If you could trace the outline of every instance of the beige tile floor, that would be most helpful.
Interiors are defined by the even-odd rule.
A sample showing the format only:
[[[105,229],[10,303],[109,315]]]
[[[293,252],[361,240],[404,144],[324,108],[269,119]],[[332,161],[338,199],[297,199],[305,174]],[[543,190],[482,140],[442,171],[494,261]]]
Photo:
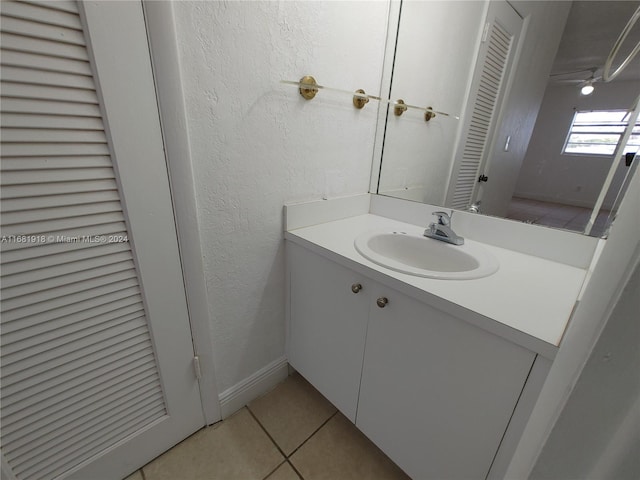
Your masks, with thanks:
[[[506,218],[546,226],[580,232],[584,231],[591,214],[592,210],[580,207],[513,197],[509,206]],[[591,236],[599,236],[603,235],[606,229],[610,212],[607,210],[601,210],[595,222],[591,232]]]
[[[296,372],[270,392],[255,400],[228,419],[199,431],[148,464],[125,480],[313,480],[348,480],[352,479],[383,480],[407,480],[407,476],[332,405]]]

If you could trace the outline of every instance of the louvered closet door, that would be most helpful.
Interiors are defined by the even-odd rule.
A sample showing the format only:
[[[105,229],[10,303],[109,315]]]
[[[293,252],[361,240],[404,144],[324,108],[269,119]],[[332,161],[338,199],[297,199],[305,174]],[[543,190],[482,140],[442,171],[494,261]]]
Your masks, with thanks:
[[[1,236],[1,433],[3,474],[19,479],[86,478],[121,478],[204,425],[198,387],[192,368],[193,354],[183,284],[141,7],[137,2],[110,2],[79,4],[71,1],[25,2],[1,1]]]
[[[491,152],[493,137],[514,59],[523,22],[521,18],[510,5],[503,1],[493,1],[489,9],[474,75],[460,143],[458,147],[446,204],[454,208],[465,209],[478,199],[476,195],[480,176]]]

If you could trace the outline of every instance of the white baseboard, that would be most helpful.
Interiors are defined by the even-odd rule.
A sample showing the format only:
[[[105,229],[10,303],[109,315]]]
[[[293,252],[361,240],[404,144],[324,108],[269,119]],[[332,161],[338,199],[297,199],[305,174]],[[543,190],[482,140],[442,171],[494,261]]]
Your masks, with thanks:
[[[221,409],[221,415],[224,420],[256,398],[265,393],[287,377],[289,373],[287,360],[284,356],[267,365],[242,381],[222,392],[219,396],[219,401]]]

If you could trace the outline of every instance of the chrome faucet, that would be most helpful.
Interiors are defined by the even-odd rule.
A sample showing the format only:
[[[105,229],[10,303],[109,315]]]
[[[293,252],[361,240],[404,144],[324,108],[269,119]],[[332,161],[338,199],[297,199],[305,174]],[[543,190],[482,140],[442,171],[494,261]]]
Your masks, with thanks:
[[[438,218],[437,222],[432,222],[424,232],[424,236],[430,238],[442,241],[456,245],[464,245],[464,238],[457,235],[451,228],[451,218],[453,214],[452,210],[450,215],[441,211],[437,211],[432,214]]]

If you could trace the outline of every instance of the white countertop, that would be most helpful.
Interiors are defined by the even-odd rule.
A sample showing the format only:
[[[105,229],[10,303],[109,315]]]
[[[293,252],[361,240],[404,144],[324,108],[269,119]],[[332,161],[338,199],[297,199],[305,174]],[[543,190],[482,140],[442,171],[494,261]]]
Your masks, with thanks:
[[[378,265],[361,256],[354,247],[354,239],[364,231],[379,230],[400,230],[421,235],[425,228],[370,214],[366,214],[286,232],[285,238],[308,248],[328,258],[370,275],[373,279],[452,313],[534,350],[546,357],[553,358],[563,334],[586,275],[586,270],[540,258],[485,244],[480,244],[498,259],[500,267],[496,273],[488,277],[471,280],[443,280],[418,277],[397,272]],[[465,242],[470,244],[477,243],[466,237]]]

